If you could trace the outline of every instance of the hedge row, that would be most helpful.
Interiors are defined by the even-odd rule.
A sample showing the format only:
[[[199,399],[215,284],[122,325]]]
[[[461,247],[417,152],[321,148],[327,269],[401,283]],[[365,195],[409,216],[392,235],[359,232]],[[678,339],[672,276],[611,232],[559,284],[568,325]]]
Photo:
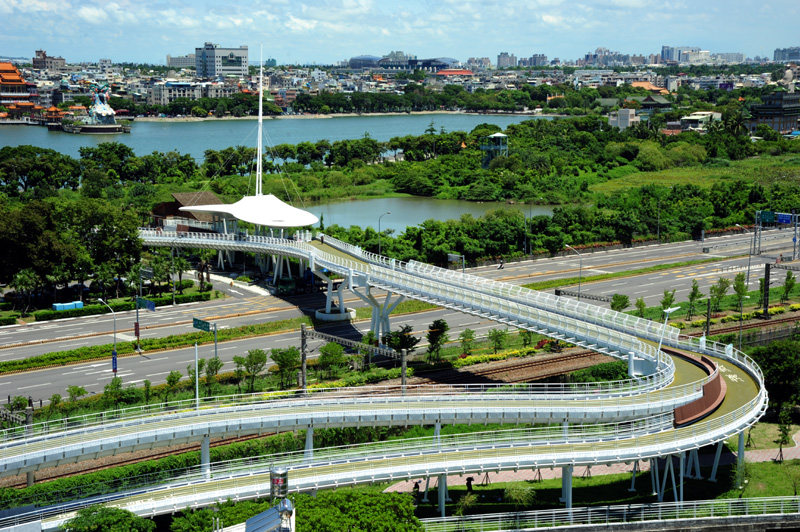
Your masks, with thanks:
[[[0,302],[0,311],[5,311],[12,310],[13,306],[12,303],[6,302]]]
[[[36,321],[47,321],[56,319],[94,315],[109,313],[108,307],[102,304],[84,306],[83,308],[58,311],[48,310],[42,310],[32,313]],[[175,299],[175,303],[186,303],[200,301],[206,301],[210,299],[211,293],[205,292],[203,293],[184,294],[182,295],[176,294]],[[126,302],[111,303],[110,306],[115,312],[135,310],[135,302]],[[172,295],[151,299],[157,307],[171,305],[172,303]]]
[[[523,348],[523,349],[497,354],[470,356],[462,358],[458,358],[452,361],[452,368],[457,369],[467,366],[494,361],[505,360],[509,358],[522,357],[528,356],[536,353],[536,348]]]
[[[17,323],[17,317],[0,317],[0,326],[11,325],[13,325]]]

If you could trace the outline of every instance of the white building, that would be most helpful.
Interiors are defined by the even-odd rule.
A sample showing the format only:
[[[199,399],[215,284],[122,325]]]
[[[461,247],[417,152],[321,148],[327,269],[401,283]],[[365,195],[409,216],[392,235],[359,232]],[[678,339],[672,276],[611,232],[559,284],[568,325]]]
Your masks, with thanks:
[[[186,68],[196,68],[196,58],[195,54],[188,54],[184,56],[176,56],[174,57],[170,55],[166,56],[167,60],[166,65],[171,68],[181,69]]]
[[[248,48],[245,44],[237,48],[222,48],[217,44],[206,42],[202,48],[196,48],[195,55],[196,76],[199,78],[213,78],[229,76],[244,78],[248,77]]]
[[[634,109],[619,109],[618,111],[610,113],[608,117],[609,124],[610,126],[619,128],[620,130],[624,130],[640,122],[641,121],[640,117],[636,116]]]

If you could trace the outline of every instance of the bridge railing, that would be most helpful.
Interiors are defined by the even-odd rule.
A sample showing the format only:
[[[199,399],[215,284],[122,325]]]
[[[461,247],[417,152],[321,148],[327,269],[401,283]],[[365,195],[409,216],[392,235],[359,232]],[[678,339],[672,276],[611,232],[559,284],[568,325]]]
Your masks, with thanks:
[[[421,520],[426,532],[491,532],[495,531],[570,528],[578,526],[610,527],[621,524],[660,521],[688,520],[732,517],[737,518],[763,516],[776,516],[800,513],[800,496],[759,498],[712,500],[621,505],[508,513],[488,514],[458,517],[430,518]]]
[[[663,335],[667,339],[677,339],[680,330],[653,321],[574,300],[528,289],[520,286],[484,278],[415,261],[401,264],[407,272],[442,282],[485,292],[500,297],[513,299],[538,308],[575,317],[587,321],[619,330],[634,331],[639,335],[651,339],[658,339]]]
[[[31,504],[39,506],[53,506],[80,499],[110,494],[206,479],[269,471],[272,467],[281,466],[292,468],[330,466],[335,463],[413,456],[438,452],[524,445],[534,448],[568,444],[571,439],[586,442],[602,442],[616,439],[638,437],[663,431],[672,426],[672,416],[668,413],[637,420],[593,425],[555,426],[436,436],[328,447],[312,451],[300,450],[212,463],[208,466],[199,465],[77,486],[56,492],[23,494],[10,501],[0,509],[17,507]]]

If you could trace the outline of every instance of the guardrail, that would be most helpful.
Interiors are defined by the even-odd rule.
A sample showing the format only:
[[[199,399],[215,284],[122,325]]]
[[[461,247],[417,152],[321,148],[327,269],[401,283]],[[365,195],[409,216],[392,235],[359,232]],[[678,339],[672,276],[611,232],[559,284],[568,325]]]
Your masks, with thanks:
[[[590,526],[599,527],[640,522],[732,518],[740,525],[745,525],[745,517],[793,515],[796,520],[800,520],[800,497],[772,497],[764,498],[692,501],[679,503],[656,503],[574,508],[570,510],[533,511],[514,513],[488,514],[458,517],[421,519],[425,532],[488,532],[502,530],[521,530],[569,528],[580,526]]]

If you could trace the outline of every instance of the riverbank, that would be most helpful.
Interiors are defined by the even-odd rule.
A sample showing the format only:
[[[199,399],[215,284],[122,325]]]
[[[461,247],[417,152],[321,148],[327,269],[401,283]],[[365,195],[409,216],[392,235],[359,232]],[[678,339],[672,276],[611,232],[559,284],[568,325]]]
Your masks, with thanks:
[[[438,110],[433,111],[394,112],[382,113],[348,113],[326,114],[304,114],[288,115],[266,116],[265,119],[326,119],[350,117],[375,117],[398,116],[453,115],[478,116],[520,116],[541,117],[554,117],[560,115],[546,115],[539,113],[513,113],[473,112]],[[233,116],[219,117],[211,116],[207,117],[137,117],[135,122],[206,122],[248,120],[256,120],[258,116],[231,117]]]

